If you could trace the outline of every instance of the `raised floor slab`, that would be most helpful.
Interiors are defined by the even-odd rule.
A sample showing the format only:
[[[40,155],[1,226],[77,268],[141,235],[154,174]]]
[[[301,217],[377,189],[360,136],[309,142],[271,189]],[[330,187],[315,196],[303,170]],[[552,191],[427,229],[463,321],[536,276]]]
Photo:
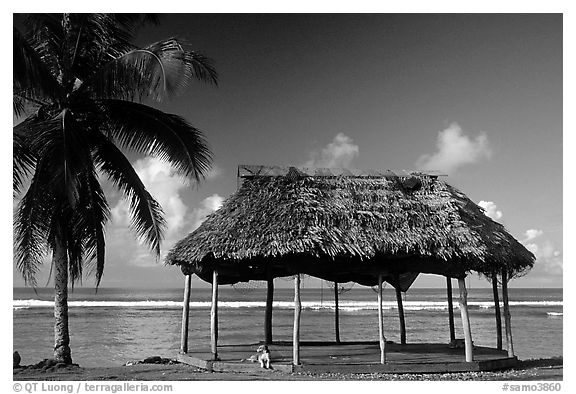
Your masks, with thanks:
[[[518,361],[516,357],[508,357],[506,351],[485,347],[474,346],[474,362],[465,362],[464,349],[452,349],[446,344],[417,343],[402,345],[394,343],[387,344],[387,364],[380,364],[380,351],[378,342],[347,342],[339,344],[328,342],[302,342],[300,348],[300,357],[301,365],[296,366],[292,365],[292,344],[288,342],[277,342],[269,345],[273,370],[285,372],[338,373],[442,373],[499,370],[513,367]],[[178,356],[178,361],[211,371],[232,372],[247,372],[262,371],[258,363],[243,361],[253,355],[259,344],[255,344],[227,345],[219,346],[218,351],[219,360],[213,360],[210,352],[203,349],[193,349],[187,353]]]

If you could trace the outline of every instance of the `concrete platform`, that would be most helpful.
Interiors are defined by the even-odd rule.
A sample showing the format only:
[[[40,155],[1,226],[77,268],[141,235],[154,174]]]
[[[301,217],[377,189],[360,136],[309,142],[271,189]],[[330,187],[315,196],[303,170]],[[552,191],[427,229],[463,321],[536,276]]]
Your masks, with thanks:
[[[378,342],[348,342],[337,344],[330,342],[301,342],[300,351],[301,364],[296,366],[292,364],[292,342],[276,342],[269,346],[271,354],[272,368],[283,372],[342,373],[442,373],[499,370],[513,367],[518,361],[516,357],[508,357],[506,351],[485,347],[474,346],[474,362],[465,362],[464,349],[451,349],[447,344],[417,343],[402,345],[394,343],[387,344],[387,364],[380,364],[380,351]],[[192,349],[188,353],[178,355],[178,361],[211,371],[230,372],[243,372],[262,371],[258,363],[240,361],[253,355],[259,344],[225,345],[218,347],[219,360],[212,360],[212,355],[208,349]]]

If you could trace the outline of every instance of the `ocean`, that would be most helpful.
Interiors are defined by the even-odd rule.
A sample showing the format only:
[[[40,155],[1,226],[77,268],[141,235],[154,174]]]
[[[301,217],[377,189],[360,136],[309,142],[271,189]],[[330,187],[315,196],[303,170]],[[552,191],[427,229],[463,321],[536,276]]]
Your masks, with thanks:
[[[69,321],[73,361],[85,367],[124,365],[127,361],[143,359],[150,356],[175,357],[179,350],[183,289],[134,289],[100,288],[96,295],[94,289],[76,287],[69,297]],[[527,289],[511,288],[509,293],[515,354],[521,359],[562,356],[563,308],[562,289]],[[14,288],[13,293],[13,348],[21,354],[23,364],[31,364],[52,357],[53,331],[52,289],[39,288],[36,294],[31,288]],[[219,344],[255,343],[263,339],[266,287],[248,288],[221,286],[219,292]],[[404,303],[408,342],[449,342],[448,314],[445,289],[412,288],[405,294]],[[339,294],[341,341],[378,340],[377,295],[370,287],[356,286]],[[332,288],[306,288],[302,289],[301,341],[334,340],[334,302]],[[491,289],[474,289],[469,289],[470,319],[474,344],[496,347],[494,308]],[[189,348],[200,345],[209,348],[210,338],[210,289],[192,288],[190,307]],[[273,340],[291,341],[293,322],[293,289],[276,287],[273,316]],[[385,336],[389,340],[399,342],[399,323],[394,289],[388,286],[384,291]],[[454,294],[456,338],[463,338],[456,288]]]

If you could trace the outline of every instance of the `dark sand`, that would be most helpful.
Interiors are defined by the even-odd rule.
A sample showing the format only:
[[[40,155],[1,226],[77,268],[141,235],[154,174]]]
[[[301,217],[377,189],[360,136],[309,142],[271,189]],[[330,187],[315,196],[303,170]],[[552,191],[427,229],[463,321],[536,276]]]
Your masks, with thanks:
[[[495,372],[480,372],[437,374],[321,374],[285,373],[273,371],[265,371],[254,373],[208,372],[183,364],[140,364],[128,366],[91,368],[73,367],[67,367],[49,371],[34,369],[15,368],[13,372],[13,381],[19,381],[32,380],[36,381],[53,380],[80,381],[195,381],[199,380],[220,381],[247,380],[298,381],[331,380],[385,380],[402,381],[406,380],[417,381],[435,380],[446,381],[487,381],[491,380],[508,381],[563,381],[563,361],[561,357],[551,359],[525,360],[513,369]]]

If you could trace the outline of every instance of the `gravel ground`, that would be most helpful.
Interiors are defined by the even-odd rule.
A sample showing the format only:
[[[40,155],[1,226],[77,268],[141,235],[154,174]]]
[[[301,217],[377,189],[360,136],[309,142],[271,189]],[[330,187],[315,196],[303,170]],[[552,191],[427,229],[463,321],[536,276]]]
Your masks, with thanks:
[[[300,373],[288,373],[264,371],[256,373],[215,372],[211,373],[182,364],[175,363],[155,364],[138,364],[126,366],[94,368],[84,368],[77,366],[64,366],[58,365],[42,366],[40,362],[34,366],[15,368],[13,374],[13,381],[35,380],[106,381],[177,381],[200,380],[222,381],[239,380],[311,381],[316,380],[343,380],[368,381],[372,380],[391,381],[526,381],[534,380],[539,381],[563,381],[563,358],[552,358],[550,359],[523,360],[516,368],[502,371],[435,374],[346,374],[326,373],[322,374]]]

